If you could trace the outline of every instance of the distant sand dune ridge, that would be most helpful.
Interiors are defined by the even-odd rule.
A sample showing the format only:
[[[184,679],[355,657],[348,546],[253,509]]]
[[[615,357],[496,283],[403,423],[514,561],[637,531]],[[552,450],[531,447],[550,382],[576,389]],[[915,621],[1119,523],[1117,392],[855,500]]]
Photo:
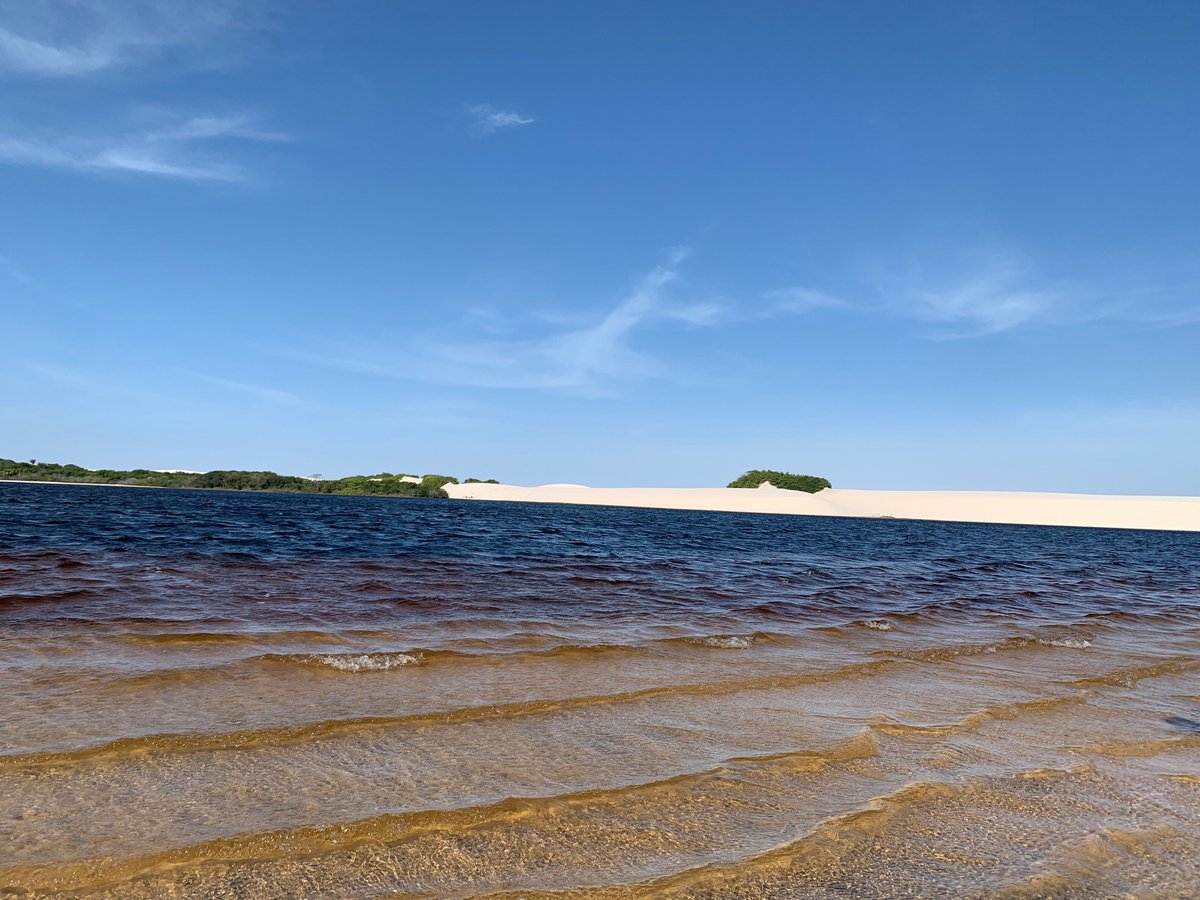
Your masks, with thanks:
[[[553,484],[536,487],[476,483],[444,486],[454,499],[577,504],[758,513],[1020,524],[1189,531],[1200,531],[1200,497],[1164,497],[1022,492],[825,490],[813,495],[794,491],[715,488],[595,488],[579,485]]]

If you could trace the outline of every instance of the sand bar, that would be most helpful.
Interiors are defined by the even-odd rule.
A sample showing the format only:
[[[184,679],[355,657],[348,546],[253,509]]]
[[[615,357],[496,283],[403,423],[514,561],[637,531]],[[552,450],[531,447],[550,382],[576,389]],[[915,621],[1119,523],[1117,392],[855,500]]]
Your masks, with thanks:
[[[775,489],[681,488],[592,488],[580,485],[553,484],[534,487],[475,483],[444,486],[452,499],[581,504],[653,508],[873,518],[888,517],[902,519],[1188,531],[1200,531],[1200,497],[1166,497],[1020,492],[825,490],[815,495]]]

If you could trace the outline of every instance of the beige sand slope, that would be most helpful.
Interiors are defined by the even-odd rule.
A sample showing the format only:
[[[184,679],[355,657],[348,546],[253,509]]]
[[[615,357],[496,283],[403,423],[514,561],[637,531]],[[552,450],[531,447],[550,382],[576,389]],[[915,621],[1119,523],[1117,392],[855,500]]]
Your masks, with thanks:
[[[814,495],[774,489],[678,488],[594,488],[570,484],[553,484],[534,487],[488,484],[446,485],[452,499],[582,504],[636,507],[877,518],[882,517],[950,521],[1200,531],[1200,497],[1156,497],[1004,492],[826,490]]]

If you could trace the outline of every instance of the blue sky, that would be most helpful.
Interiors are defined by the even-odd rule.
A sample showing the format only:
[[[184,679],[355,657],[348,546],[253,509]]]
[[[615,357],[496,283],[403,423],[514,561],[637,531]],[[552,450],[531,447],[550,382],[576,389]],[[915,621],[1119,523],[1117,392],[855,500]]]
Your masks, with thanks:
[[[575,481],[601,485],[719,485],[752,466],[823,474],[842,487],[1010,489],[1200,494],[1200,53],[1200,7],[1193,3],[1091,3],[259,2],[0,0],[0,455],[115,467],[266,468],[287,472],[439,471],[523,483]]]

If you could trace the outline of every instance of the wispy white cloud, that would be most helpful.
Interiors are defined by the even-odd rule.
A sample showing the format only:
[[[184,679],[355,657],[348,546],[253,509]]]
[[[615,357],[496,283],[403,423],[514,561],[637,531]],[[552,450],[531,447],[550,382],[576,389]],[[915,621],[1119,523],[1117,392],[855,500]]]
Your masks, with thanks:
[[[500,110],[488,104],[467,106],[467,112],[470,118],[472,128],[477,134],[488,135],[503,130],[535,123],[536,119],[513,111]]]
[[[1192,292],[1191,306],[1182,306],[1174,309],[1150,310],[1143,312],[1138,315],[1139,320],[1152,325],[1167,327],[1190,325],[1200,323],[1200,290]]]
[[[770,318],[791,314],[803,314],[822,309],[844,309],[849,305],[840,298],[819,290],[796,287],[770,290],[764,293],[763,297],[766,302],[752,317],[759,318]]]
[[[876,264],[870,277],[859,272],[841,289],[833,292],[795,286],[766,293],[765,317],[827,309],[889,315],[924,322],[934,327],[926,336],[939,339],[983,336],[1008,330],[1062,313],[1072,300],[1064,286],[1054,286],[1018,256],[1010,253],[972,252],[962,259]]]
[[[230,142],[284,141],[286,135],[261,129],[248,115],[201,115],[125,106],[119,112],[97,107],[84,78],[113,69],[146,63],[160,57],[178,61],[182,48],[208,47],[219,34],[251,28],[261,16],[262,6],[250,7],[242,0],[20,0],[0,0],[0,76],[32,76],[70,80],[72,86],[57,92],[72,125],[49,124],[64,119],[64,111],[50,106],[39,108],[37,118],[18,123],[0,121],[0,163],[87,172],[120,172],[196,181],[245,181],[250,175],[244,165],[230,158]]]
[[[823,310],[870,316],[885,316],[921,324],[924,338],[940,340],[983,337],[1035,325],[1069,326],[1109,319],[1154,327],[1184,326],[1200,322],[1200,277],[1193,266],[1164,277],[1160,267],[1121,265],[1112,273],[1069,276],[1050,275],[1016,250],[970,248],[889,259],[852,268],[832,290],[792,287],[765,292],[759,306],[735,305],[724,312],[726,320],[768,319]]]
[[[0,272],[9,278],[29,288],[40,288],[41,286],[39,282],[31,276],[26,273],[16,262],[4,255],[0,255]]]
[[[145,373],[113,371],[109,366],[97,361],[88,366],[64,364],[50,360],[21,358],[14,361],[25,377],[73,389],[88,397],[95,396],[110,400],[114,398],[155,398],[155,402],[168,405],[178,402],[181,388],[195,390],[201,385],[254,398],[264,403],[282,407],[303,407],[306,400],[292,392],[270,386],[215,376],[183,368],[174,368],[159,372],[157,377],[146,378]],[[188,381],[197,387],[188,387]]]
[[[12,361],[26,380],[71,388],[70,396],[82,403],[98,409],[130,402],[160,404],[168,403],[169,398],[159,391],[160,385],[152,379],[141,377],[131,377],[110,371],[104,366],[89,366],[59,363],[51,360],[17,358]]]
[[[267,402],[292,406],[301,405],[301,399],[293,393],[285,390],[262,385],[203,374],[203,373],[185,370],[178,370],[182,373],[210,385],[249,395]]]
[[[627,294],[589,324],[558,329],[535,337],[506,339],[447,339],[427,335],[412,346],[389,350],[365,343],[325,343],[320,350],[309,353],[288,353],[310,362],[362,373],[455,385],[493,388],[554,390],[590,394],[603,393],[616,383],[663,373],[663,364],[633,346],[633,337],[638,328],[674,321],[696,326],[714,325],[716,317],[706,305],[683,305],[667,302],[664,291],[678,278],[687,250],[674,250],[664,263],[639,278]]]
[[[821,313],[907,320],[917,324],[917,336],[935,339],[982,337],[1037,323],[1067,325],[1097,318],[1119,318],[1166,325],[1168,318],[1153,318],[1127,305],[1110,304],[1101,311],[1096,298],[1076,282],[1045,277],[1015,254],[970,253],[969,264],[895,264],[856,272],[840,290],[791,287],[762,292],[754,299],[681,302],[669,295],[688,253],[677,249],[662,264],[641,277],[607,309],[582,319],[577,309],[528,311],[508,317],[486,307],[469,306],[458,325],[420,334],[400,346],[359,339],[343,340],[313,337],[278,353],[307,362],[357,373],[446,385],[507,389],[535,389],[587,395],[607,395],[622,385],[652,377],[683,377],[667,360],[645,349],[669,327],[738,328],[774,321],[773,327],[786,328],[788,317]],[[1194,304],[1177,312],[1171,322],[1191,322]]]
[[[7,70],[40,75],[75,75],[93,72],[110,66],[114,59],[113,47],[61,47],[29,39],[0,26],[0,63]]]
[[[148,61],[169,48],[202,44],[220,31],[236,24],[239,5],[235,0],[77,0],[0,0],[0,71],[30,76],[71,78],[91,75],[110,69]]]
[[[1025,266],[1010,258],[998,258],[965,275],[930,277],[921,271],[893,285],[884,300],[900,312],[945,327],[936,334],[941,337],[958,337],[977,336],[1005,331],[1046,316],[1060,299],[1059,293],[1045,285]]]
[[[202,115],[172,119],[157,115],[157,121],[117,134],[66,134],[51,132],[17,133],[13,128],[0,128],[0,162],[90,172],[121,172],[200,181],[240,181],[248,178],[249,172],[244,167],[225,158],[220,151],[232,141],[258,142],[287,140],[286,134],[260,129],[251,117]]]
[[[1123,261],[1117,272],[1103,276],[1104,290],[1093,291],[1095,298],[1089,306],[1090,318],[1117,318],[1156,327],[1176,327],[1200,323],[1200,268],[1194,255],[1181,260],[1177,258],[1158,259],[1152,266],[1143,261],[1132,263]]]

